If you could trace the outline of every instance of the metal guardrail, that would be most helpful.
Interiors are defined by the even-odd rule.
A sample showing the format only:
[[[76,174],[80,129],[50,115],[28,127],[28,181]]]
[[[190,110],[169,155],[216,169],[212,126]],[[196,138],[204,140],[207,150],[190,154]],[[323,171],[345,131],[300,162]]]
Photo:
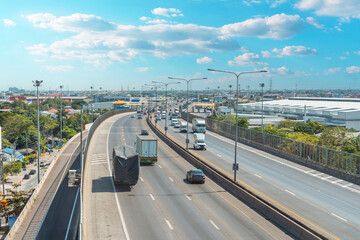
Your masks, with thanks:
[[[337,176],[345,178],[350,181],[360,183],[360,156],[358,155],[336,150],[321,146],[302,142],[291,139],[254,130],[241,127],[238,127],[238,141],[245,144],[261,148],[265,150],[271,151],[296,161],[310,165],[319,167]],[[206,127],[208,130],[233,140],[235,139],[235,125],[230,125],[229,123],[217,121],[210,118],[206,118]],[[190,121],[197,116],[189,113],[189,117]],[[182,118],[184,115],[186,120],[186,114],[182,112]]]
[[[257,210],[267,218],[290,233],[297,238],[302,239],[310,239],[308,240],[317,239],[328,239],[327,237],[318,232],[299,221],[274,205],[265,200],[245,187],[238,183],[235,183],[226,175],[186,150],[177,143],[163,133],[152,124],[151,119],[147,118],[147,123],[155,134],[163,141],[182,157],[197,168],[201,168],[205,174],[222,187],[238,198],[246,202],[251,207]]]

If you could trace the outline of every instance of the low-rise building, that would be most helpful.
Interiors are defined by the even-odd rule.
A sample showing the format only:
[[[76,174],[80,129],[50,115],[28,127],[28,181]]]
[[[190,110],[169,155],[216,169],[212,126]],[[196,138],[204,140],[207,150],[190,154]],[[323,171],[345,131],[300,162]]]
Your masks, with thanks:
[[[300,120],[308,121],[309,120],[317,121],[324,124],[335,126],[343,126],[349,128],[353,128],[360,131],[360,99],[352,98],[324,98],[299,97],[295,98],[291,98],[280,100],[268,101],[264,102],[264,116],[272,116],[283,117],[287,119]],[[260,115],[262,111],[261,102],[256,103],[240,104],[238,106],[238,113],[243,114],[256,114]]]

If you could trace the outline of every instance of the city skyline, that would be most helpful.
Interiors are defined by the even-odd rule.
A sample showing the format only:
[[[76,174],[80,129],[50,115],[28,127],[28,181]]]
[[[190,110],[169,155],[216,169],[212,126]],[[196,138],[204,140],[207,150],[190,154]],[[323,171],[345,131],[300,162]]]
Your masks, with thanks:
[[[1,40],[1,91],[13,86],[29,90],[33,89],[31,80],[44,79],[42,89],[56,89],[59,85],[69,86],[69,90],[100,89],[120,89],[121,85],[139,89],[143,84],[153,81],[167,81],[167,76],[190,78],[207,76],[208,80],[193,82],[192,89],[198,90],[220,86],[225,89],[230,84],[234,85],[234,76],[208,72],[208,68],[235,71],[250,71],[264,69],[269,73],[248,75],[240,77],[240,84],[257,89],[260,82],[264,82],[267,90],[270,78],[273,83],[273,89],[315,89],[339,89],[360,88],[360,48],[358,44],[359,36],[360,3],[355,0],[340,1],[321,0],[315,1],[303,0],[289,1],[285,0],[211,1],[187,1],[154,1],[149,2],[135,1],[128,2],[108,1],[104,4],[85,1],[72,2],[67,0],[60,3],[55,1],[9,2],[0,11],[0,36],[7,36]],[[173,89],[185,89],[185,84],[173,85]]]

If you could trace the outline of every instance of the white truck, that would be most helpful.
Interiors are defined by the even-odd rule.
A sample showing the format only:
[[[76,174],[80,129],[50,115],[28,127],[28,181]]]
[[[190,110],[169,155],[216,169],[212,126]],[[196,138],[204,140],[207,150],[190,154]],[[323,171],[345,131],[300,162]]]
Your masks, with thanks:
[[[187,132],[187,123],[183,121],[180,121],[180,132],[179,130],[180,134],[182,132]]]
[[[136,151],[139,155],[140,163],[154,164],[157,160],[157,139],[152,136],[148,135],[139,135],[138,137],[137,135]]]
[[[195,150],[206,150],[207,146],[205,142],[205,134],[201,133],[194,133],[193,136],[193,142],[194,142],[193,146]]]
[[[205,135],[206,129],[205,119],[198,118],[194,118],[192,121],[192,129],[194,133],[204,133]]]

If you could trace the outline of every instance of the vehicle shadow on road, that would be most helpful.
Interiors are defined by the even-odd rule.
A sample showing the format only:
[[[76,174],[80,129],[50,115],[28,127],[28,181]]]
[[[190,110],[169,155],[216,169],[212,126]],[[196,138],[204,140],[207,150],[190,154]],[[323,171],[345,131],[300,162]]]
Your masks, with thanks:
[[[112,185],[112,182],[113,180],[111,176],[105,176],[107,177],[103,177],[96,179],[92,180],[92,191],[93,193],[110,192],[114,192]],[[129,192],[131,191],[131,187],[126,185],[115,185],[115,188],[116,192]]]

